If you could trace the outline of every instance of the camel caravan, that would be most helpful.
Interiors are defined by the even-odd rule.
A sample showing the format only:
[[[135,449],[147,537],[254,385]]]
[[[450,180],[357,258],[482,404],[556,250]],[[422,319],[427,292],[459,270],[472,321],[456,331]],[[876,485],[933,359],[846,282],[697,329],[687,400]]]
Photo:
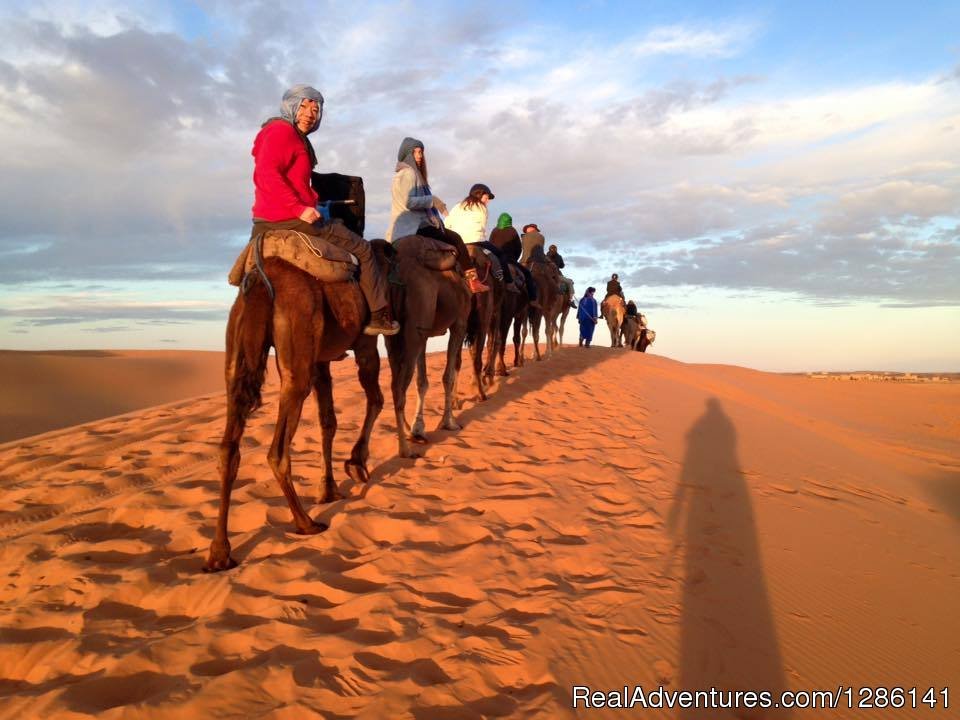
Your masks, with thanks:
[[[229,281],[240,288],[227,322],[225,375],[227,392],[226,426],[219,450],[220,496],[218,519],[204,570],[211,573],[236,567],[227,533],[230,500],[240,461],[240,443],[249,414],[259,407],[270,347],[274,348],[280,383],[278,418],[267,460],[292,512],[296,532],[310,536],[328,529],[307,514],[293,485],[291,447],[307,395],[314,393],[318,405],[324,467],[324,504],[341,498],[332,467],[332,445],[337,428],[330,364],[353,353],[366,400],[364,420],[344,470],[355,483],[367,483],[370,435],[383,406],[378,335],[385,338],[400,457],[418,457],[416,446],[426,444],[424,410],[427,388],[426,344],[430,337],[448,336],[443,384],[444,408],[439,428],[459,431],[453,412],[464,344],[469,348],[477,399],[483,401],[496,376],[509,375],[504,358],[511,326],[514,351],[512,367],[522,367],[527,334],[531,334],[537,361],[556,352],[569,310],[577,306],[582,332],[585,303],[596,323],[596,304],[589,292],[576,306],[573,282],[562,275],[563,262],[555,245],[544,253],[545,238],[536,224],[527,224],[519,234],[504,212],[487,239],[487,205],[495,196],[488,186],[479,182],[451,209],[430,189],[424,143],[407,137],[400,144],[392,185],[391,221],[384,239],[364,240],[365,196],[362,178],[313,172],[318,160],[308,136],[320,126],[324,97],[312,87],[298,84],[283,94],[280,116],[266,120],[253,143],[255,197],[250,241],[231,269]],[[653,339],[642,315],[633,320],[617,316],[617,347],[621,332],[629,333],[628,346]],[[407,421],[406,396],[416,373],[417,405],[412,426]],[[545,332],[545,353],[540,352],[540,327]]]

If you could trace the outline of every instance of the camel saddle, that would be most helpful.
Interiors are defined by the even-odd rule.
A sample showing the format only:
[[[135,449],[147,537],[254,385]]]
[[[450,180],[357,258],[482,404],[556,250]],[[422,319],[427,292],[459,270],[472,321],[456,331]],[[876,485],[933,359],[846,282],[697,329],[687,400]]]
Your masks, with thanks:
[[[359,264],[357,258],[347,251],[333,244],[321,236],[308,235],[294,230],[270,230],[252,239],[237,258],[228,276],[231,285],[241,286],[248,275],[256,271],[258,260],[262,261],[275,256],[291,264],[322,282],[333,283],[354,280]],[[331,232],[338,231],[335,223],[329,226]]]
[[[410,235],[394,240],[392,244],[397,253],[399,260],[412,259],[424,267],[437,271],[453,270],[457,263],[457,252],[455,248],[439,240],[418,235]]]

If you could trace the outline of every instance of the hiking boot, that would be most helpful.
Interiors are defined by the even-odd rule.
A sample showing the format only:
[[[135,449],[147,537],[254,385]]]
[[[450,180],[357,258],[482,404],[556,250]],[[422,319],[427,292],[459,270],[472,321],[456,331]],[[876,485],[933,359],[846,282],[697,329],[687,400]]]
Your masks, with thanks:
[[[573,300],[571,300],[569,304],[570,308],[577,309],[577,306]]]
[[[464,275],[467,281],[468,287],[472,294],[476,294],[489,291],[491,289],[479,280],[476,268],[472,268],[465,271]]]
[[[398,323],[392,319],[389,308],[386,307],[372,313],[370,323],[363,329],[363,333],[367,335],[374,335],[381,334],[389,336],[396,335],[399,331],[400,327]]]

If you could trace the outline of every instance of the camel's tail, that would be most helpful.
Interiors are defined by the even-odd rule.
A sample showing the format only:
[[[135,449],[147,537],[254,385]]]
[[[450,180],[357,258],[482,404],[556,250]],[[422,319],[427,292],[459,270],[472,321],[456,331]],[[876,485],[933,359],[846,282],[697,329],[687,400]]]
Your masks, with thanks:
[[[225,374],[228,400],[241,417],[246,417],[261,404],[261,391],[264,380],[268,355],[272,340],[271,329],[273,304],[263,283],[249,289],[248,294],[240,293],[231,310],[227,328]]]

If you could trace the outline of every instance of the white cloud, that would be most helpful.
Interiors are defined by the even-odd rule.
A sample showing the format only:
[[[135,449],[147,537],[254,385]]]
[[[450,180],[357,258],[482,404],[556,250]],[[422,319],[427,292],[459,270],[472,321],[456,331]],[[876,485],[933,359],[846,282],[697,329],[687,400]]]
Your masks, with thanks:
[[[749,22],[657,27],[612,44],[547,28],[516,31],[495,13],[426,12],[415,35],[405,32],[412,4],[324,8],[252,4],[211,6],[217,42],[180,35],[175,18],[151,20],[146,13],[108,22],[66,14],[63,23],[20,20],[17,43],[0,48],[0,143],[24,150],[0,156],[0,216],[13,219],[0,230],[0,251],[31,244],[18,263],[0,269],[5,283],[41,276],[121,277],[139,273],[198,274],[230,262],[231,243],[248,229],[252,137],[287,83],[304,80],[318,84],[327,98],[324,123],[314,138],[322,168],[365,176],[370,235],[385,229],[396,147],[408,133],[426,141],[434,188],[448,201],[456,201],[478,179],[490,183],[497,195],[492,211],[509,210],[520,223],[535,217],[558,242],[613,263],[655,258],[675,270],[652,273],[660,283],[696,282],[733,287],[779,287],[824,297],[832,286],[872,298],[906,292],[918,302],[960,300],[932,266],[951,267],[959,251],[950,236],[927,242],[958,211],[960,131],[960,86],[935,79],[832,88],[824,81],[814,90],[775,93],[760,74],[724,75],[722,59],[746,52],[758,28]],[[649,65],[675,56],[715,59],[717,69],[703,78],[678,69],[676,77],[654,81]],[[883,280],[890,268],[930,280],[891,286]],[[877,266],[852,284],[846,267],[859,261]],[[306,47],[289,42],[294,31],[312,39]],[[826,250],[806,251],[828,234]],[[801,273],[789,252],[803,255]]]
[[[737,53],[753,33],[753,28],[745,23],[718,28],[700,28],[677,25],[658,27],[651,30],[642,38],[631,44],[632,54],[639,57],[658,55],[689,55],[699,57],[728,57]]]

